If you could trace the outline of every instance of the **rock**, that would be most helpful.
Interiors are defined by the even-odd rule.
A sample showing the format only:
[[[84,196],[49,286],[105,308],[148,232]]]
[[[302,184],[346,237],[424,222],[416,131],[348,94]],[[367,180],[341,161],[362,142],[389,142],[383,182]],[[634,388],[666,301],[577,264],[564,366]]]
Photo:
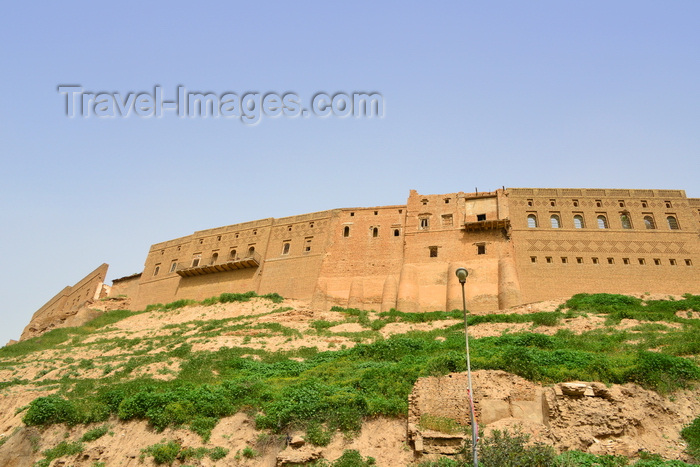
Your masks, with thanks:
[[[589,388],[587,384],[579,383],[560,383],[560,387],[563,394],[569,396],[575,396],[573,397],[583,396],[588,388]]]
[[[288,448],[282,451],[277,455],[276,466],[279,467],[291,464],[305,464],[316,460],[322,457],[320,448],[292,449],[288,447]]]
[[[305,445],[305,441],[301,436],[297,435],[296,435],[291,438],[289,445],[293,447],[294,448],[299,448]]]

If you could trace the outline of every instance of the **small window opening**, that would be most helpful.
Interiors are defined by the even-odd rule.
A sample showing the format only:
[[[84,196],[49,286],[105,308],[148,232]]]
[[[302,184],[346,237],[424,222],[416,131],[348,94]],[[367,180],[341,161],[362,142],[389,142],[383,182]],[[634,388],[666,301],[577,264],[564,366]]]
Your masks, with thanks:
[[[210,264],[213,265],[218,261],[218,253],[213,253],[212,255]]]
[[[378,211],[374,211],[374,214],[375,216],[378,215]]]
[[[394,229],[394,235],[395,237],[399,237],[400,235],[400,230],[398,229]]]
[[[289,253],[290,249],[290,244],[289,242],[285,242],[283,245],[282,255],[286,255]]]
[[[343,230],[343,237],[349,237],[350,232],[350,228],[349,226],[345,226]]]
[[[647,208],[648,206],[648,205],[647,201],[643,200],[642,199],[641,204],[642,208]]]
[[[222,236],[220,235],[218,236],[217,237],[217,241],[221,241]]]
[[[355,213],[354,212],[350,212],[350,215],[351,217],[355,215]]]
[[[478,244],[477,247],[477,255],[482,255],[486,254],[486,245],[484,244]]]
[[[561,257],[561,260],[562,264],[567,264],[568,262],[568,257]]]
[[[573,204],[574,207],[578,207],[579,205],[579,201],[577,199],[573,199],[575,200],[572,200]]]
[[[671,266],[676,266],[677,264],[675,259],[670,259],[669,261]]]
[[[532,205],[533,207],[533,201],[532,199],[528,199],[527,201],[527,205],[531,207]]]
[[[537,258],[536,256],[532,256],[530,257],[531,263],[535,263],[537,262]]]
[[[593,264],[599,264],[599,258],[595,257],[592,257],[591,259]]]
[[[669,229],[674,230],[678,230],[679,228],[679,226],[676,217],[672,216],[668,216],[667,219],[667,221]]]
[[[672,204],[671,201],[665,201],[665,205],[668,209],[672,208]]]
[[[625,204],[624,200],[620,200],[618,201],[619,207],[625,208]]]
[[[199,266],[201,257],[198,256],[194,258],[193,257],[192,263],[192,267],[196,267]]]
[[[576,260],[578,264],[583,264],[583,258],[581,257],[577,257]]]
[[[378,228],[376,227],[375,226],[372,230],[372,236],[376,238],[377,236],[378,238]]]
[[[623,258],[623,264],[628,265],[630,264],[630,259],[628,258]]]
[[[427,205],[428,203],[428,199],[422,199],[422,201],[421,201],[423,205]]]
[[[203,239],[199,239],[199,244],[203,244]]]
[[[313,228],[314,226],[314,222],[310,222],[309,225],[310,228]]]
[[[602,201],[600,200],[596,200],[595,202],[597,207],[602,207]]]
[[[610,265],[614,264],[614,258],[610,257],[608,258],[607,259],[608,264],[610,264]]]
[[[438,247],[436,246],[433,246],[429,247],[429,255],[431,258],[436,257],[438,257]]]
[[[549,202],[551,207],[552,207],[556,206],[556,200],[554,199],[550,199]]]
[[[445,198],[444,200],[445,204],[449,204],[450,202],[450,198]]]
[[[659,258],[655,258],[654,260],[654,264],[658,266],[661,265],[661,260]]]
[[[236,250],[234,249],[232,250],[231,250],[229,255],[230,259],[235,260],[236,258]]]
[[[290,224],[288,227],[288,231],[292,231],[292,227]]]
[[[429,219],[427,218],[421,218],[420,221],[420,227],[421,229],[425,229],[429,228]]]
[[[486,214],[478,214],[477,217],[477,221],[485,221],[486,219]]]
[[[685,259],[684,262],[685,260],[685,265],[688,266],[692,266],[692,260],[690,259]]]
[[[168,272],[175,272],[175,271],[177,267],[177,262],[175,261],[174,260],[171,264],[170,271]]]
[[[158,265],[156,266],[155,266],[153,275],[155,276],[158,275],[160,268],[160,266]]]
[[[252,257],[255,251],[255,247],[254,246],[250,246],[248,249],[248,257]]]
[[[638,261],[640,265],[645,265],[646,263],[645,264],[645,259],[643,258],[638,258]]]
[[[548,256],[546,256],[546,259],[545,257],[547,263],[552,263],[552,257]]]
[[[307,238],[305,241],[305,245],[304,249],[305,253],[307,253],[311,251],[311,244],[312,240],[311,238]]]

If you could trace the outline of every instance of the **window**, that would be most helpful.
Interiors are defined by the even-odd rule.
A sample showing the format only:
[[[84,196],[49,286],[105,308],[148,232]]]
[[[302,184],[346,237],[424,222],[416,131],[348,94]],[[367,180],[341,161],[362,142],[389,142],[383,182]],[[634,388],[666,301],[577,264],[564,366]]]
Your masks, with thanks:
[[[531,256],[530,259],[531,259],[531,263],[536,263],[537,261],[537,257],[535,256]]]
[[[548,256],[546,256],[546,259],[545,257],[547,263],[552,263],[552,257]]]
[[[217,252],[214,252],[212,255],[210,263],[211,265],[216,264],[217,260],[218,260],[218,256],[219,256]]]
[[[426,217],[422,217],[424,218],[420,218],[420,228],[423,229],[428,229],[429,227],[429,219]]]
[[[177,267],[177,262],[175,259],[171,264],[171,266],[169,271],[170,273],[175,272],[175,271]]]
[[[668,209],[672,208],[672,204],[671,201],[667,201],[669,200],[665,201],[665,205],[667,209]]]
[[[374,214],[375,216],[378,215],[378,211],[374,211]]]
[[[667,219],[667,221],[669,229],[674,230],[678,230],[679,228],[679,226],[677,220],[675,216],[668,216]]]
[[[291,242],[287,241],[283,243],[283,246],[282,255],[286,255],[289,254],[290,248],[290,243]]]
[[[203,239],[199,239],[199,244],[203,244]]]
[[[599,264],[599,259],[596,257],[592,257],[591,259],[593,264]]]
[[[349,237],[350,232],[350,228],[349,226],[345,226],[343,229],[343,237]]]
[[[477,244],[477,255],[482,255],[486,254],[486,245],[484,244]]]
[[[528,199],[527,202],[527,206],[531,206],[529,207],[533,206],[533,201],[532,199]]]
[[[290,231],[292,231],[292,227],[290,224],[288,227],[288,231],[292,232]]]
[[[623,229],[632,229],[632,227],[630,219],[628,215],[624,213],[623,212],[620,216],[621,225]]]
[[[623,264],[625,265],[629,265],[630,263],[630,259],[628,258],[623,258]]]
[[[552,207],[556,206],[556,200],[554,199],[550,199],[549,202]]]
[[[568,258],[566,257],[561,257],[561,260],[562,264],[567,264],[568,262]]]
[[[645,259],[643,258],[638,258],[638,261],[640,265],[645,265],[646,263],[645,264]]]
[[[643,200],[642,199],[641,204],[642,208],[647,208],[648,206],[648,205],[647,201]]]
[[[378,229],[377,227],[373,227],[372,230],[372,237],[378,237]]]
[[[610,257],[608,257],[607,260],[608,264],[612,265],[613,263],[614,265],[614,258]]]
[[[600,200],[595,200],[596,206],[598,207],[602,207],[602,201]]]
[[[537,218],[535,214],[529,214],[527,217],[527,224],[529,228],[535,228],[538,226],[537,223]]]
[[[652,216],[648,215],[646,216],[644,216],[644,221],[646,229],[654,229],[656,228],[654,220]]]
[[[584,223],[584,219],[582,215],[576,214],[573,219],[574,226],[576,229],[580,229],[584,228],[585,224]]]
[[[658,258],[654,258],[654,264],[658,266],[661,265],[661,260]]]
[[[351,217],[355,215],[355,213],[354,212],[350,212],[350,215]]]
[[[478,214],[477,217],[477,221],[485,221],[486,219],[486,214]]]
[[[625,203],[624,200],[619,200],[618,202],[620,207],[624,208],[625,207]]]
[[[676,266],[676,264],[677,264],[675,259],[670,259],[669,261],[671,266]]]
[[[685,259],[684,262],[685,260],[685,265],[688,266],[692,266],[692,260],[690,259]]]
[[[236,258],[236,250],[234,249],[230,251],[229,257],[231,260],[235,260]]]
[[[572,202],[574,207],[578,207],[579,205],[579,201],[576,199],[572,200]]]
[[[305,241],[304,252],[307,253],[311,251],[311,247],[312,239],[314,237],[309,237],[305,239]]]
[[[220,235],[218,236],[217,237],[217,241],[221,241],[222,236]]]
[[[583,264],[583,258],[581,257],[577,257],[576,260],[578,264]]]
[[[252,257],[255,251],[255,247],[254,246],[250,246],[248,249],[248,253],[247,255],[248,257]]]
[[[309,225],[310,228],[314,228],[314,222],[310,222]]]
[[[431,258],[436,257],[438,257],[438,247],[436,246],[430,246],[429,249],[429,255]]]
[[[428,199],[422,199],[421,203],[424,205],[427,205],[428,203]]]
[[[201,258],[201,254],[198,254],[194,256],[192,260],[192,267],[196,267],[199,266]]]
[[[444,200],[445,204],[449,204],[450,202],[450,198],[445,198]]]
[[[398,229],[394,229],[394,235],[395,237],[399,237],[400,235],[400,230]]]
[[[452,226],[453,224],[453,218],[452,214],[446,214],[441,216],[442,218],[442,225],[445,226]]]
[[[160,265],[156,265],[154,269],[154,271],[153,276],[159,275],[158,274],[160,269]]]
[[[597,218],[598,229],[607,229],[608,227],[608,225],[606,217],[603,215],[598,215]]]
[[[554,214],[555,215],[551,215],[550,219],[551,227],[556,229],[561,227],[560,218],[558,215]]]

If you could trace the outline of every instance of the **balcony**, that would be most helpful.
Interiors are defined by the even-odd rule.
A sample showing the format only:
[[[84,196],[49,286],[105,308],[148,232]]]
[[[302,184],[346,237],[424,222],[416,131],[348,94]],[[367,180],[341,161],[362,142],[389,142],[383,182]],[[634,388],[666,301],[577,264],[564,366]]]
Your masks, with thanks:
[[[229,258],[221,258],[216,256],[208,258],[202,258],[185,263],[178,263],[175,272],[182,277],[190,277],[215,273],[229,271],[233,271],[241,269],[256,268],[261,264],[262,259],[259,253],[254,252],[243,257]]]
[[[509,219],[495,219],[491,220],[486,220],[470,222],[465,222],[463,227],[466,232],[470,232],[492,230],[497,230],[502,229],[507,232],[510,228],[510,223]]]

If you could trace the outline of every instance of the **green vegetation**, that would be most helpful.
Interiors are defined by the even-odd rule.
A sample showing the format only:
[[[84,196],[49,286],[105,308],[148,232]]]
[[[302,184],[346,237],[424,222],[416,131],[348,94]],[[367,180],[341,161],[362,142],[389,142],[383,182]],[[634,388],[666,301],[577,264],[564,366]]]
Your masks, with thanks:
[[[166,326],[168,333],[149,337],[100,339],[111,324],[135,314],[127,311],[111,312],[82,327],[59,329],[0,350],[0,368],[10,367],[9,360],[44,350],[93,346],[104,352],[119,347],[119,357],[100,357],[77,361],[70,356],[47,362],[57,379],[42,379],[31,384],[57,388],[57,393],[33,400],[22,418],[26,425],[76,424],[102,422],[114,415],[122,420],[146,419],[153,428],[187,427],[208,441],[220,418],[243,410],[255,417],[256,427],[280,434],[290,428],[305,429],[307,442],[320,446],[327,445],[336,430],[351,432],[358,430],[364,417],[406,415],[408,405],[407,398],[417,378],[465,371],[463,317],[461,312],[403,313],[394,309],[384,313],[333,307],[339,319],[333,321],[319,320],[310,322],[311,334],[343,337],[358,343],[353,348],[322,352],[313,347],[274,352],[248,347],[223,347],[215,351],[194,351],[193,344],[225,332],[254,331],[254,337],[283,336],[291,340],[302,336],[297,330],[275,322],[255,322],[256,317],[283,312],[284,308],[253,315],[205,321],[193,321]],[[523,314],[468,315],[469,325],[494,322],[551,326],[584,313],[604,315],[610,323],[625,318],[643,321],[632,329],[622,330],[607,327],[578,334],[563,329],[552,335],[522,332],[470,340],[472,369],[501,369],[544,384],[574,380],[595,380],[607,383],[634,382],[663,393],[691,386],[700,379],[700,320],[687,319],[679,311],[699,309],[700,296],[687,295],[681,300],[646,300],[610,294],[576,294],[558,311]],[[444,320],[457,320],[452,326],[426,331],[414,331],[384,339],[378,330],[392,322],[427,323]],[[175,379],[161,381],[139,371],[156,362],[174,364]],[[250,300],[254,293],[220,295],[197,303],[204,305]],[[462,429],[449,420],[424,419],[421,426],[451,432]],[[145,453],[169,461],[172,444],[163,442]],[[347,322],[358,323],[364,328],[361,332],[331,332],[331,327]],[[683,431],[691,447],[698,436],[700,421]],[[504,433],[497,441],[515,450],[519,438]],[[97,379],[79,379],[80,371],[97,369],[103,374]],[[180,301],[151,308],[165,312],[187,305]],[[179,445],[175,457],[201,455],[200,451],[185,451]],[[264,297],[274,302],[279,296],[274,294]],[[82,342],[89,334],[93,343]],[[10,384],[28,384],[20,379]]]
[[[339,459],[331,463],[325,460],[320,460],[310,464],[313,467],[367,467],[375,465],[376,461],[374,458],[370,457],[363,458],[359,451],[355,450],[345,450]]]
[[[96,440],[100,438],[106,434],[109,430],[109,425],[103,425],[87,431],[81,438],[80,441],[84,442],[88,442]]]
[[[56,446],[43,452],[44,458],[34,464],[37,467],[48,467],[53,460],[65,456],[74,455],[80,453],[84,450],[83,444],[78,442],[70,443],[63,441]]]
[[[700,461],[700,417],[697,417],[692,423],[687,426],[681,431],[681,435],[685,440],[688,444],[688,453],[692,456],[697,460]]]

